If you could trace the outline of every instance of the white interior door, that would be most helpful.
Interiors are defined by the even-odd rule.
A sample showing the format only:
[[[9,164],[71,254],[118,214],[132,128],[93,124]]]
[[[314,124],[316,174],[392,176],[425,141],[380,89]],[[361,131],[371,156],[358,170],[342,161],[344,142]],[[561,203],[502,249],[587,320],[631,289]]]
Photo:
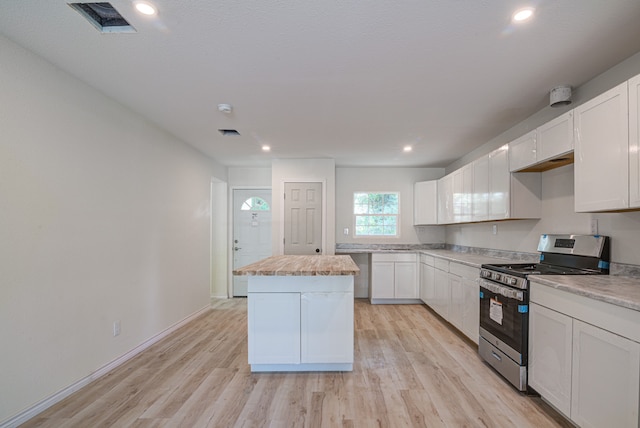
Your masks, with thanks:
[[[271,245],[272,213],[271,206],[272,202],[270,189],[234,189],[233,194],[233,220],[234,224],[233,239],[233,268],[236,269],[271,256]],[[247,296],[247,276],[239,276],[233,275],[233,296]]]
[[[284,182],[285,195],[284,208],[284,254],[291,255],[309,255],[322,253],[322,182]]]

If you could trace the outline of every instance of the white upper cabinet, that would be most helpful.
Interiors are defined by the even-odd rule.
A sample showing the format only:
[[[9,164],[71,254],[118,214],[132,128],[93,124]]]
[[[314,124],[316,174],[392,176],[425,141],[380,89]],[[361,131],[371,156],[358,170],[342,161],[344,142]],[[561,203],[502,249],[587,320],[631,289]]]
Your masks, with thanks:
[[[438,202],[438,224],[448,224],[453,223],[454,219],[453,208],[453,175],[450,174],[438,180],[437,188]]]
[[[558,117],[537,128],[537,162],[545,162],[552,159],[550,167],[554,165],[561,166],[573,162],[573,156],[563,156],[571,153],[574,149],[574,112],[570,111]]]
[[[509,143],[509,152],[510,172],[540,172],[573,163],[574,137],[574,111],[569,111],[515,140]]]
[[[625,82],[574,109],[574,114],[576,136],[575,143],[575,212],[593,212],[624,209],[629,208],[629,125],[628,84]]]
[[[541,214],[541,178],[540,173],[509,173],[509,145],[504,145],[489,154],[489,220],[540,218]]]
[[[432,181],[416,182],[414,186],[414,225],[434,225],[438,223],[438,205],[437,180]]]
[[[509,159],[510,171],[518,171],[528,167],[537,163],[538,158],[537,153],[537,130],[533,130],[519,138],[509,143]]]
[[[493,220],[500,219],[505,219],[510,217],[510,212],[508,203],[510,190],[510,177],[508,153],[508,146],[505,145],[489,153],[489,219]]]
[[[630,208],[640,208],[640,75],[629,80],[628,84],[629,96],[629,186],[629,204]]]
[[[472,206],[473,174],[473,164],[469,164],[452,173],[452,194],[453,222],[455,223],[472,222]]]
[[[489,214],[489,155],[485,155],[473,161],[473,185],[472,208],[472,221],[484,221],[488,220]]]

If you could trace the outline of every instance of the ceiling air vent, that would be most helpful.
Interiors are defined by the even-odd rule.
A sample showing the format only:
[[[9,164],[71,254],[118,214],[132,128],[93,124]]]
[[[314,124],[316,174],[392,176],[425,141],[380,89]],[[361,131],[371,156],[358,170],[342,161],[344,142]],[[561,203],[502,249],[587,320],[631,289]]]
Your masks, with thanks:
[[[240,134],[237,130],[233,129],[218,129],[219,132],[224,136],[240,136]]]
[[[83,16],[95,27],[102,33],[132,33],[137,32],[111,4],[107,2],[95,2],[93,3],[69,3],[69,6],[76,10]]]

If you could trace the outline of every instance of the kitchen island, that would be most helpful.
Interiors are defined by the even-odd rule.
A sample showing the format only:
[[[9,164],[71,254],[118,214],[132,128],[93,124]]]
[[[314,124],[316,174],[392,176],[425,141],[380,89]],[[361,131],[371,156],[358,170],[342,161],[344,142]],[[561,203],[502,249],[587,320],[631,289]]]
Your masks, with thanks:
[[[247,303],[248,311],[248,360],[252,372],[277,371],[351,371],[353,367],[354,327],[353,322],[354,298],[353,283],[360,270],[349,256],[317,256],[274,256],[233,271],[237,275],[248,275]]]

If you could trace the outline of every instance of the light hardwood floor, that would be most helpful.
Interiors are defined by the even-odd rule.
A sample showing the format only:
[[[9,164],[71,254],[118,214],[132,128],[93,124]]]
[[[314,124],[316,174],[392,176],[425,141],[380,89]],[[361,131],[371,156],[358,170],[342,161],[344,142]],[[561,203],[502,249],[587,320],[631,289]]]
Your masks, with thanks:
[[[568,423],[538,398],[521,395],[481,361],[472,343],[464,339],[426,307],[419,305],[370,305],[367,301],[357,300],[355,306],[355,360],[353,372],[323,373],[250,373],[247,361],[246,299],[215,300],[210,311],[123,365],[27,422],[24,427],[368,427],[571,427]]]

